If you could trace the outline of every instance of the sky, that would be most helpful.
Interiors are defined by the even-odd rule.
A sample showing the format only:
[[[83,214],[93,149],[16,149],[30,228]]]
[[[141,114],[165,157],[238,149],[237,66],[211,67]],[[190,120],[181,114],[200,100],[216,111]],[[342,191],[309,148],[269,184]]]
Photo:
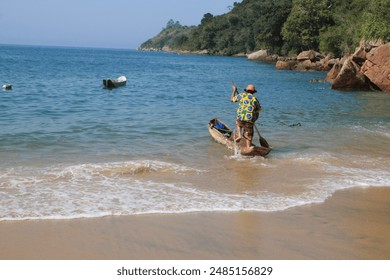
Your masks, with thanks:
[[[158,34],[166,25],[169,20],[179,21],[183,25],[198,25],[205,14],[210,13],[215,16],[227,13],[234,2],[242,2],[237,0],[108,0],[0,0],[0,44],[59,46],[114,48],[135,49],[147,40]]]

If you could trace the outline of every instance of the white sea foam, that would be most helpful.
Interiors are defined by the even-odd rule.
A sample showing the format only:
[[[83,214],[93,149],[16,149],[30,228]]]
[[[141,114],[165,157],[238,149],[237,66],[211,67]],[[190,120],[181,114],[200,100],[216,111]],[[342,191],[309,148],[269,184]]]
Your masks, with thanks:
[[[258,211],[272,211],[279,210],[305,203],[298,197],[280,197],[276,194],[264,192],[258,192],[237,194],[225,193],[197,189],[191,182],[171,183],[153,181],[144,176],[133,176],[150,172],[194,173],[198,174],[206,171],[175,164],[156,161],[137,161],[131,162],[96,164],[87,164],[72,166],[47,168],[34,176],[28,171],[23,175],[23,170],[16,171],[14,170],[2,175],[0,189],[2,203],[0,207],[0,220],[41,219],[64,219],[84,217],[96,217],[110,215],[129,215],[151,213],[181,213],[199,211],[239,211],[243,210]]]
[[[365,171],[360,168],[342,168],[331,165],[323,165],[330,176],[322,178],[296,191],[287,194],[279,190],[272,191],[259,189],[237,193],[208,190],[197,187],[195,182],[190,180],[167,182],[156,180],[160,176],[148,176],[155,173],[160,175],[169,174],[182,176],[201,174],[208,177],[209,171],[177,164],[158,161],[132,161],[98,164],[85,164],[61,167],[61,166],[48,167],[40,170],[14,169],[5,170],[0,177],[0,194],[2,202],[0,206],[0,220],[49,219],[68,219],[86,217],[98,217],[110,215],[126,215],[226,211],[234,212],[239,211],[279,211],[302,205],[323,202],[337,190],[353,187],[380,186],[390,185],[390,174],[381,170],[369,170]],[[319,160],[310,159],[308,165],[313,161],[323,163],[324,159]],[[263,169],[262,161],[256,162]],[[279,165],[274,160],[272,165]],[[337,171],[338,175],[332,174]],[[378,173],[383,175],[378,177]]]

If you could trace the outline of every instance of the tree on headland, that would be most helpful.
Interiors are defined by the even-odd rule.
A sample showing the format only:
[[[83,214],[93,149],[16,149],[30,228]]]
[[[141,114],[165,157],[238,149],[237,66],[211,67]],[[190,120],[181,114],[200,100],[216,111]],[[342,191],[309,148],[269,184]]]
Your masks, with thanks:
[[[179,21],[175,21],[171,18],[167,23],[165,28],[163,28],[161,32],[156,36],[148,40],[141,45],[139,49],[160,50],[165,47],[176,48],[181,48],[186,43],[188,38],[188,34],[196,27],[194,26],[182,26]]]
[[[380,39],[386,42],[390,40],[390,0],[377,0],[373,1],[361,0],[244,0],[239,3],[235,2],[228,13],[218,16],[206,13],[201,20],[198,26],[185,27],[171,19],[160,34],[141,45],[141,48],[148,48],[161,49],[165,47],[176,50],[198,51],[206,49],[209,54],[218,55],[232,55],[240,53],[248,53],[265,48],[270,53],[282,55],[294,54],[300,51],[312,49],[326,53],[330,52],[338,56],[352,52],[361,39]]]
[[[166,27],[164,28],[169,29],[181,28],[182,27],[179,21],[176,21],[176,22],[172,19],[170,19],[167,23]]]

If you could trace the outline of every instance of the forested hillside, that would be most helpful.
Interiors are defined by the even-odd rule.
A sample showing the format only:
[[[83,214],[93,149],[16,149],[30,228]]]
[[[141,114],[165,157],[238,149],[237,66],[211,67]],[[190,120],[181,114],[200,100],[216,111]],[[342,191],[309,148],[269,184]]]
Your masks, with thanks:
[[[390,40],[390,0],[377,0],[373,1],[365,0],[244,0],[240,3],[234,3],[230,12],[220,16],[214,16],[210,13],[205,14],[199,25],[195,27],[187,27],[171,20],[160,34],[141,45],[140,49],[162,49],[166,47],[173,50],[199,51],[206,50],[213,55],[232,55],[240,53],[248,53],[261,49],[267,49],[270,53],[282,55],[293,55],[303,50],[313,49],[324,53],[331,52],[337,56],[353,51],[361,39],[380,39],[386,42]]]

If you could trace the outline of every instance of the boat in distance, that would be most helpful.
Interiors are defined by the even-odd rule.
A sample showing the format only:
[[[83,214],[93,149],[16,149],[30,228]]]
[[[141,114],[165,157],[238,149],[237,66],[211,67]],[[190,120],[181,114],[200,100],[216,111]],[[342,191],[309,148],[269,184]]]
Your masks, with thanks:
[[[110,89],[115,88],[126,85],[127,82],[127,78],[125,76],[121,76],[116,79],[103,79],[103,83],[104,87]]]
[[[2,87],[3,90],[12,90],[12,85],[10,84],[4,84]]]

